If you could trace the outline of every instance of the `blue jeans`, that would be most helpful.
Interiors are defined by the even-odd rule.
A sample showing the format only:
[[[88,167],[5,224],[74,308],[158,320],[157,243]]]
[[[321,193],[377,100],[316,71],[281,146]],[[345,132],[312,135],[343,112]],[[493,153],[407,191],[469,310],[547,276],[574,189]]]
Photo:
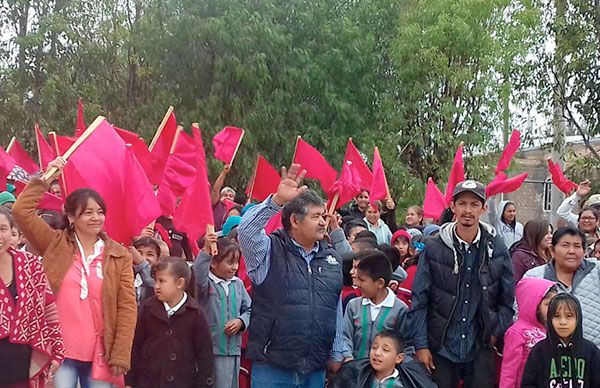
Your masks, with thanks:
[[[323,388],[325,384],[325,379],[326,375],[325,370],[316,371],[311,373],[302,373],[280,369],[261,363],[253,363],[251,376],[251,387],[260,388]]]
[[[111,388],[112,384],[107,382],[91,380],[92,362],[88,362],[69,359],[65,359],[56,372],[54,378],[54,384],[56,388],[78,388],[78,381],[81,388]]]

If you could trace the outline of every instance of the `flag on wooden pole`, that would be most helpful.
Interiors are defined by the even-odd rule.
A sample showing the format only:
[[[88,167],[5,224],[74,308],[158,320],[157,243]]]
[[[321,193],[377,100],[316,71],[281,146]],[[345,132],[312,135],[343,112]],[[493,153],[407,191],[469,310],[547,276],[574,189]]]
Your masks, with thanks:
[[[240,128],[229,126],[227,126],[213,137],[212,141],[215,149],[214,152],[214,156],[225,163],[231,165],[239,148],[244,135],[244,130]]]

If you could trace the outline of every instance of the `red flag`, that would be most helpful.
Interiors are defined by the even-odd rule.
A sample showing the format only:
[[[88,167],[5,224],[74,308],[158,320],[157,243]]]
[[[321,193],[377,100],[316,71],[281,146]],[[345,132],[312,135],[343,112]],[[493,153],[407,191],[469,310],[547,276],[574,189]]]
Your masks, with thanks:
[[[154,228],[156,232],[157,232],[163,242],[164,241],[167,245],[170,250],[172,247],[172,242],[169,236],[169,234],[167,230],[160,224],[159,223],[155,223]]]
[[[59,212],[63,212],[63,207],[64,201],[62,198],[52,194],[49,192],[44,192],[44,193],[38,204],[37,208],[43,210],[51,210]],[[17,196],[22,192],[27,183],[20,180],[15,180],[14,183],[16,190]]]
[[[163,177],[159,186],[157,196],[163,215],[173,215],[175,210],[176,201],[177,197],[181,197],[189,186],[194,184],[196,179],[197,149],[194,139],[181,130],[176,137],[176,144],[172,152],[169,156],[163,173]]]
[[[429,178],[428,181],[424,199],[423,209],[425,218],[426,217],[435,219],[439,219],[442,213],[446,209],[446,204],[444,196],[435,183],[432,178]]]
[[[131,243],[131,239],[160,215],[160,210],[152,188],[142,168],[130,149],[105,119],[99,118],[92,124],[96,127],[91,134],[70,156],[63,172],[70,193],[76,189],[89,187],[99,192],[106,204],[107,210],[105,228],[106,232],[116,241],[127,245]]]
[[[38,156],[40,167],[45,170],[49,163],[56,158],[56,154],[54,150],[46,140],[43,135],[40,129],[38,124],[36,122],[35,127],[36,137]]]
[[[384,168],[382,162],[379,152],[378,147],[374,147],[373,168],[373,177],[372,184],[370,190],[370,201],[373,202],[377,200],[382,200],[387,198],[389,190],[387,180],[385,174]]]
[[[265,231],[268,235],[275,231],[279,229],[283,229],[282,218],[282,211],[279,211],[277,214],[272,217],[271,218],[268,222],[265,227]]]
[[[251,182],[247,189],[246,194],[255,199],[262,202],[264,200],[271,194],[276,192],[281,181],[281,177],[277,170],[261,155],[258,155],[257,165],[255,171],[252,182]]]
[[[136,134],[132,132],[113,126],[115,130],[119,135],[126,143],[131,145],[131,148],[138,161],[146,173],[149,178],[152,174],[152,163],[150,153],[143,139]]]
[[[236,127],[227,126],[213,137],[212,141],[215,149],[214,154],[215,158],[220,160],[227,164],[232,164],[236,152],[241,142],[244,135],[244,130]]]
[[[327,161],[318,150],[317,150],[301,138],[298,138],[293,162],[301,165],[307,172],[306,177],[312,179],[316,179],[320,181],[322,189],[326,193],[330,193],[334,186],[338,173]]]
[[[447,205],[449,205],[452,200],[453,191],[457,184],[465,180],[464,172],[463,155],[463,144],[461,143],[456,152],[454,160],[446,188],[444,197]]]
[[[48,134],[50,141],[54,143],[54,147],[58,150],[58,152],[61,156],[65,154],[68,149],[75,143],[76,139],[72,137],[66,136],[62,136],[58,135],[53,132],[51,132]]]
[[[167,118],[164,126],[150,147],[150,152],[152,160],[152,175],[149,177],[152,184],[159,184],[161,180],[172,146],[175,135],[177,131],[177,122],[174,113],[171,111]]]
[[[12,156],[15,161],[15,163],[28,173],[33,174],[39,171],[40,169],[39,167],[15,137],[13,137],[11,141],[7,150],[8,154]]]
[[[4,149],[0,147],[0,190],[6,190],[6,178],[11,172],[15,166],[15,161],[12,156],[6,153]]]
[[[499,172],[504,171],[509,167],[512,159],[520,147],[521,143],[520,136],[521,138],[521,133],[515,129],[512,133],[509,141],[505,149],[502,154],[498,163],[495,170],[496,176]]]
[[[75,137],[78,137],[85,132],[86,128],[87,128],[85,124],[83,112],[83,103],[81,98],[78,99],[77,112],[77,119],[76,124]]]
[[[335,208],[337,209],[353,199],[363,188],[368,190],[371,188],[373,177],[371,172],[359,152],[354,145],[351,139],[349,138],[340,176],[335,185],[335,190],[339,195],[338,201]]]
[[[501,193],[505,193],[505,194],[513,192],[519,189],[525,180],[528,176],[528,173],[523,173],[512,178],[507,178],[507,175],[501,171],[496,176],[486,187],[486,196],[489,197]]]
[[[548,157],[548,169],[551,175],[552,181],[557,188],[564,193],[568,194],[577,189],[578,185],[567,178],[564,174],[559,164],[554,162]]]
[[[180,231],[184,232],[188,235],[189,239],[195,241],[201,236],[205,234],[206,226],[214,224],[210,191],[210,184],[208,180],[208,173],[203,142],[200,128],[196,125],[192,125],[193,138],[197,149],[196,168],[196,177],[194,182],[188,186],[187,190],[183,196],[180,204],[175,211],[173,220],[175,228]]]

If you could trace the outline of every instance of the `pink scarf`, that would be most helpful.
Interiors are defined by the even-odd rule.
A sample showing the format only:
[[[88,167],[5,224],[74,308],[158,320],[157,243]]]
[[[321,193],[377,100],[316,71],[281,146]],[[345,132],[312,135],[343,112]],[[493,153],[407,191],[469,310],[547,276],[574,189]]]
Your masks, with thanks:
[[[18,295],[17,303],[15,304],[4,282],[0,280],[0,339],[8,337],[11,343],[26,344],[32,348],[32,356],[30,370],[31,386],[43,386],[45,376],[44,375],[51,360],[63,361],[64,355],[63,341],[53,294],[38,257],[28,252],[21,252],[10,248],[8,252],[13,257],[13,269]]]

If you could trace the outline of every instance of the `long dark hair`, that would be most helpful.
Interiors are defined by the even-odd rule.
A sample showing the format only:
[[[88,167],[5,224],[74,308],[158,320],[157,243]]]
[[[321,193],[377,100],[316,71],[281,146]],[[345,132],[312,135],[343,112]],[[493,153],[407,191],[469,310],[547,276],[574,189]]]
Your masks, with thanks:
[[[65,229],[72,233],[74,232],[73,227],[69,221],[68,216],[78,217],[82,214],[86,207],[89,199],[93,199],[99,206],[106,215],[107,209],[104,200],[97,191],[89,188],[81,188],[83,189],[78,189],[69,194],[65,200],[63,216],[63,224],[60,229]]]
[[[545,252],[541,252],[539,246],[541,242],[548,233],[549,227],[552,231],[552,226],[549,222],[542,220],[530,220],[525,224],[524,229],[524,233],[522,238],[528,245],[531,250],[539,257],[547,259],[551,257],[550,251],[548,248]]]

